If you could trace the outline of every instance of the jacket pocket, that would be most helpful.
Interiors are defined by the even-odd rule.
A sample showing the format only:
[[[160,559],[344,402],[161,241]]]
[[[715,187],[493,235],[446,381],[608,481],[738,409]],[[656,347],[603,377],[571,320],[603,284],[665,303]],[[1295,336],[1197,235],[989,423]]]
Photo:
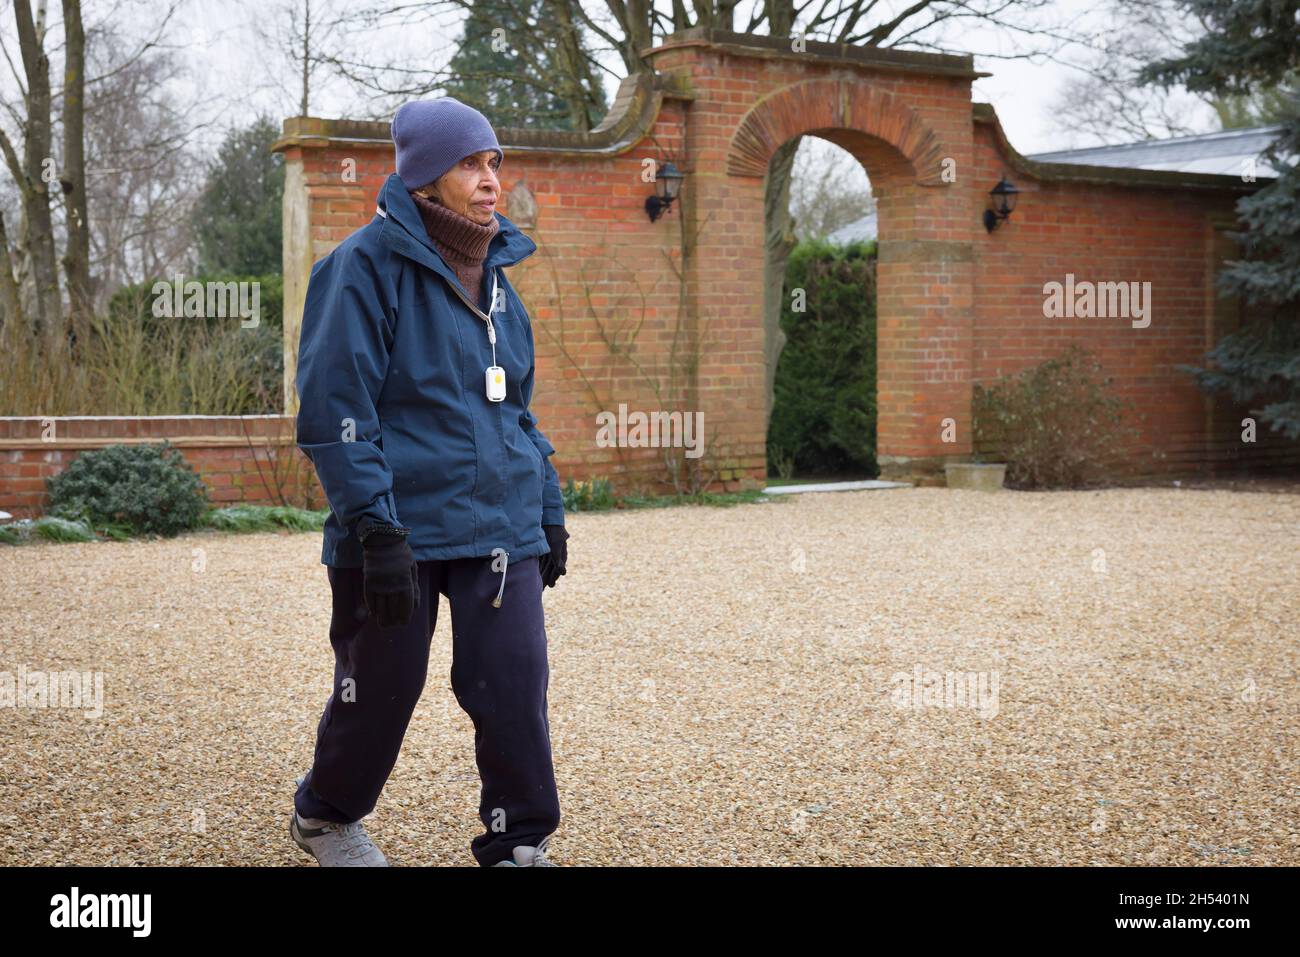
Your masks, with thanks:
[[[473,469],[465,467],[473,455],[468,449],[459,447],[459,437],[450,433],[430,431],[419,440],[403,436],[406,441],[394,443],[387,457],[394,474],[394,486],[398,515],[412,531],[408,541],[412,547],[436,547],[466,545],[473,540],[475,528],[473,505]]]
[[[532,450],[536,463],[537,474],[539,483],[545,482],[545,458],[543,453],[533,441],[526,436],[524,437],[528,445]]]
[[[537,527],[540,523],[543,505],[543,491],[545,470],[541,453],[522,429],[517,429],[515,435],[512,456],[513,466],[509,469],[514,499],[522,510],[526,526],[520,531],[523,538],[532,537],[528,530]],[[523,468],[524,461],[527,461],[528,468]]]

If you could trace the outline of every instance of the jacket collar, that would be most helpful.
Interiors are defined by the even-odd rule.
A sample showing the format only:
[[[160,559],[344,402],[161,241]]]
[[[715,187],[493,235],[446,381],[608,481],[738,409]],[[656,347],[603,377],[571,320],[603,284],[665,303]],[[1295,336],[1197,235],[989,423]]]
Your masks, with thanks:
[[[429,237],[418,209],[398,175],[395,171],[387,179],[377,195],[377,209],[384,218],[380,239],[397,252],[425,265],[454,283],[459,284],[458,278],[438,252]],[[536,244],[501,213],[494,212],[500,226],[491,241],[483,265],[485,270],[495,266],[510,266],[526,258],[536,250]]]

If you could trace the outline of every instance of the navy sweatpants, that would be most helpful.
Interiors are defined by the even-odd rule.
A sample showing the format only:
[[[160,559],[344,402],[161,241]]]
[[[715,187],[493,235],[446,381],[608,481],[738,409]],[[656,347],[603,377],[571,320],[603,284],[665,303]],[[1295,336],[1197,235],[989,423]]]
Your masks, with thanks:
[[[513,846],[535,845],[558,827],[560,816],[547,717],[548,666],[538,557],[507,563],[501,607],[491,605],[502,583],[502,571],[493,571],[491,557],[417,562],[420,601],[408,625],[381,627],[365,608],[362,569],[328,567],[333,600],[330,639],[335,655],[334,687],[318,725],[314,764],[296,793],[295,804],[301,816],[343,822],[356,821],[372,811],[397,759],[402,740],[424,685],[440,593],[449,599],[453,636],[451,684],[458,702],[474,723],[476,760],[481,780],[479,815],[486,831],[473,839],[470,849],[481,866],[489,866],[510,857]]]

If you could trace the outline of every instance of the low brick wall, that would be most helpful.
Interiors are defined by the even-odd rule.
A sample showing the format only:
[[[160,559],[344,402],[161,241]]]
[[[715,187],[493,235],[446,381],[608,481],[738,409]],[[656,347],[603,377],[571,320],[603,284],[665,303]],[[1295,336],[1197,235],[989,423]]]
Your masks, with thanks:
[[[316,508],[327,506],[311,462],[296,448],[292,415],[224,416],[196,416],[148,417],[116,416],[64,417],[0,417],[0,509],[19,517],[35,517],[47,506],[47,480],[65,469],[80,452],[116,444],[158,443],[165,439],[177,447],[202,478],[213,504],[293,504]],[[1228,426],[1241,418],[1235,411],[1215,433],[1225,437],[1209,445],[1204,434],[1184,437],[1175,443],[1186,454],[1163,456],[1137,468],[1139,456],[1133,457],[1133,474],[1126,477],[1284,471],[1293,472],[1300,464],[1297,445],[1261,429],[1258,443],[1247,445],[1232,437]],[[553,459],[563,480],[613,476],[618,491],[672,492],[657,473],[656,450],[625,450],[624,467],[613,474],[585,456],[571,454]],[[738,491],[742,483],[735,469],[722,472],[712,488],[723,491]],[[750,484],[766,481],[758,471],[743,476]],[[921,484],[935,484],[917,476]]]
[[[143,417],[119,416],[53,417],[0,417],[0,508],[22,518],[41,514],[47,502],[46,481],[66,468],[81,451],[119,444],[157,443],[165,439],[177,448],[200,475],[214,504],[300,504],[323,508],[325,500],[309,460],[295,447],[293,417],[280,415],[224,416],[192,416]]]
[[[294,415],[241,416],[132,416],[0,417],[0,509],[22,518],[42,514],[48,502],[46,481],[66,468],[81,451],[119,444],[159,443],[165,439],[178,448],[204,481],[213,504],[293,504],[322,509],[328,505],[311,463],[296,446]],[[561,481],[614,477],[619,492],[671,493],[658,449],[616,449],[619,469],[603,467],[604,450],[594,448],[594,425],[582,452],[560,451],[551,460],[560,471]],[[760,487],[765,481],[761,467],[744,471],[733,465],[718,469],[711,489],[734,492],[744,487]]]

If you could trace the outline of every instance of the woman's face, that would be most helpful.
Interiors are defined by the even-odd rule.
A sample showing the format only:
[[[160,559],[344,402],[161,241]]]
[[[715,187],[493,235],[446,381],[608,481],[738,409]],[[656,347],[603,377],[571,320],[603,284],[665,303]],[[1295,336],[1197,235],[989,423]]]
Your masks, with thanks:
[[[500,184],[496,174],[500,164],[496,150],[485,150],[463,158],[434,183],[416,191],[480,225],[488,225],[492,220],[500,193]]]

